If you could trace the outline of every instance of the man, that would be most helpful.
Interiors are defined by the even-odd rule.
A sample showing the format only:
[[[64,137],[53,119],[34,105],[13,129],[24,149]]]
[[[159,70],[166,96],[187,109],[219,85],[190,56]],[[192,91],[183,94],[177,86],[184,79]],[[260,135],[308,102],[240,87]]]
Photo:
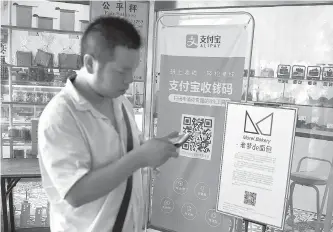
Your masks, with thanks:
[[[177,157],[176,147],[169,142],[174,133],[164,138],[150,140],[141,145],[139,139],[139,133],[135,123],[131,104],[123,95],[133,80],[132,76],[139,62],[141,39],[135,28],[123,18],[105,17],[96,20],[90,24],[84,33],[81,42],[81,53],[83,66],[76,76],[68,80],[63,90],[52,99],[43,112],[40,118],[38,131],[40,156],[39,160],[44,188],[50,201],[51,232],[79,232],[140,231],[142,227],[143,206],[142,179],[140,169],[144,167],[157,167],[163,164],[171,157]],[[115,224],[119,225],[119,215],[123,215],[122,229],[114,229]],[[123,204],[129,192],[128,205],[123,208]],[[128,149],[130,143],[135,147]]]

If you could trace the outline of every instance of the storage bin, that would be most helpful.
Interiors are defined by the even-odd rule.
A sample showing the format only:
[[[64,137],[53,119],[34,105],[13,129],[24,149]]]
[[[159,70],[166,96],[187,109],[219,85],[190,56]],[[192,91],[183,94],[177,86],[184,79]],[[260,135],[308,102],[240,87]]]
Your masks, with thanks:
[[[85,30],[88,26],[89,25],[89,21],[87,20],[79,20],[80,22],[80,27],[81,31],[85,31]]]
[[[24,150],[22,149],[15,149],[13,150],[14,156],[14,158],[21,159],[25,158],[24,157]]]
[[[25,27],[32,27],[32,10],[33,6],[21,5],[15,3],[12,5],[16,6],[16,26]]]
[[[34,68],[29,68],[29,72],[28,77],[29,75],[29,81],[34,81],[38,82],[43,81],[46,79],[47,74],[44,68],[38,67],[32,67]]]
[[[79,68],[80,56],[76,54],[72,54],[60,53],[59,52],[58,57],[59,68],[64,69],[77,69]]]
[[[28,81],[28,74],[27,73],[23,71],[18,71],[20,72],[17,72],[16,76],[16,80],[19,81]]]
[[[36,24],[38,28],[43,29],[53,29],[53,18],[51,17],[42,17],[35,14],[32,16],[35,17],[37,21]]]
[[[35,59],[35,64],[40,66],[47,67],[52,67],[53,65],[53,54],[43,51],[39,49],[38,50]]]
[[[22,66],[25,67],[31,67],[32,65],[32,52],[17,51],[16,54],[17,66],[22,67]]]
[[[73,10],[61,9],[58,7],[57,6],[56,10],[59,10],[60,14],[59,19],[60,17],[60,24],[59,28],[60,30],[73,31],[75,30],[75,12],[77,11]]]

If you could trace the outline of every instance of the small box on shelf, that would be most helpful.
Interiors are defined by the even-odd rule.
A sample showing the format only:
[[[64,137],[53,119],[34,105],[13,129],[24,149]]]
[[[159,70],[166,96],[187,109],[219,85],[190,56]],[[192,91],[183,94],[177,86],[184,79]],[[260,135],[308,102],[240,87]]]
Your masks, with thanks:
[[[15,72],[17,73],[13,75],[13,79],[11,80],[18,81],[28,81],[28,74],[26,72],[22,71],[17,71],[19,72]]]
[[[12,139],[13,140],[23,141],[28,142],[26,141],[31,141],[31,134],[30,127],[9,127],[8,130],[8,138]]]
[[[35,64],[44,67],[52,67],[53,65],[53,54],[48,52],[46,52],[40,49],[38,49],[35,58]]]
[[[63,53],[59,53],[58,56],[58,61],[60,70],[61,69],[79,69],[80,67],[80,59],[81,59],[80,55],[76,54]]]
[[[279,66],[278,64],[277,74],[277,78],[284,79],[289,79],[291,74],[291,67],[290,65],[286,65],[280,64]]]
[[[309,80],[320,80],[321,74],[321,67],[319,66],[308,66],[307,68],[307,72],[306,79]]]
[[[79,20],[80,24],[80,28],[83,33],[88,26],[89,24],[89,21],[87,20]]]
[[[60,30],[73,31],[75,30],[75,10],[62,9],[58,7],[56,7],[55,10],[59,10],[59,18],[60,23],[59,28]]]
[[[32,8],[35,6],[21,5],[17,3],[13,3],[14,6],[16,6],[16,26],[23,27],[32,27]]]
[[[52,82],[54,79],[54,74],[53,69],[49,69],[41,67],[30,67],[28,71],[29,81],[44,82]]]
[[[13,158],[21,159],[24,158],[24,153],[25,153],[23,149],[14,149],[13,152]]]
[[[36,14],[34,14],[33,17],[35,17],[37,21],[36,24],[38,28],[43,29],[49,29],[49,30],[53,29],[53,22],[54,18],[50,17],[42,17]]]
[[[32,66],[32,52],[28,51],[29,52],[25,51],[18,51],[17,50],[16,55],[17,66],[23,66],[28,67]]]

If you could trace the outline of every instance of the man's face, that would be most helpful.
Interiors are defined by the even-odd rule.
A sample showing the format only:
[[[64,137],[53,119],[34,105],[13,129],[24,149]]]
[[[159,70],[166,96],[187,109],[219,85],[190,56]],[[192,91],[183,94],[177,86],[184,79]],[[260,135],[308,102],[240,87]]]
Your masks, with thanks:
[[[133,74],[139,63],[140,59],[140,53],[139,49],[129,49],[125,47],[121,46],[117,46],[114,50],[113,56],[108,59],[106,55],[106,62],[97,62],[96,66],[96,71],[94,77],[92,81],[91,86],[97,93],[105,97],[116,98],[122,95],[126,92],[130,85],[133,81]]]

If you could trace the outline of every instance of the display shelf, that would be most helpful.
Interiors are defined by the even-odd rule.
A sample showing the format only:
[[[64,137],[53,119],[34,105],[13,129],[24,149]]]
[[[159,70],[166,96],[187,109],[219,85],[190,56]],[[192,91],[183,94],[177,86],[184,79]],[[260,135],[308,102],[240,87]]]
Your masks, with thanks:
[[[16,84],[12,84],[12,87],[17,88],[28,88],[43,89],[61,89],[65,86],[64,85],[62,86],[58,86],[44,85],[44,86],[39,84],[33,85],[27,85],[29,84],[23,85],[18,84],[14,83]],[[6,87],[10,85],[8,84],[4,84],[5,85],[2,85]]]
[[[313,82],[326,82],[333,83],[333,79],[331,80],[321,80],[323,79],[316,80],[300,79],[284,78],[272,77],[258,76],[257,76],[250,77],[250,80],[253,79],[260,79],[271,80],[284,81],[288,81],[288,83],[292,84],[293,80],[294,81],[305,83],[310,81]],[[242,77],[246,80],[248,78],[246,77]],[[281,83],[280,81],[279,83]]]
[[[13,124],[16,125],[31,125],[31,121],[13,121]],[[3,125],[8,125],[11,123],[7,120],[2,120],[1,123]]]
[[[20,228],[16,229],[16,232],[50,232],[50,228],[40,227],[33,227],[31,228]]]
[[[264,102],[260,101],[247,101],[256,104],[266,104],[277,105],[281,105],[293,107],[315,107],[322,108],[333,109],[333,103],[329,105],[327,103],[326,105],[322,103],[306,104],[299,104],[290,102],[285,99],[285,102],[282,98],[280,99],[275,100],[277,101],[273,101],[269,100]]]
[[[330,141],[333,141],[333,131],[324,131],[320,130],[312,129],[296,128],[296,136],[301,137],[314,139]]]
[[[2,142],[15,142],[24,144],[28,144],[31,143],[31,140],[25,140],[21,138],[14,138],[4,137],[6,138],[2,138]]]
[[[60,89],[66,85],[62,82],[42,82],[24,81],[12,81],[12,85],[13,87],[24,88],[42,88],[49,89],[47,88],[56,89]],[[9,85],[9,81],[7,80],[2,80],[1,82],[2,86],[8,87]]]
[[[82,35],[84,33],[81,31],[71,31],[63,30],[49,29],[45,29],[29,27],[12,26],[8,25],[1,25],[2,28],[14,30],[22,31],[39,32],[46,32],[58,34],[78,35]]]
[[[11,67],[12,69],[12,70],[24,68],[36,68],[47,69],[51,69],[68,70],[74,70],[78,71],[80,69],[74,68],[63,68],[56,66],[53,67],[51,66],[46,67],[42,66],[33,65],[29,66],[19,65],[4,63],[1,65],[4,67]]]
[[[40,103],[24,102],[13,102],[5,101],[1,103],[3,104],[12,105],[16,104],[14,105],[18,105],[33,106],[45,106],[48,104],[46,103]]]

